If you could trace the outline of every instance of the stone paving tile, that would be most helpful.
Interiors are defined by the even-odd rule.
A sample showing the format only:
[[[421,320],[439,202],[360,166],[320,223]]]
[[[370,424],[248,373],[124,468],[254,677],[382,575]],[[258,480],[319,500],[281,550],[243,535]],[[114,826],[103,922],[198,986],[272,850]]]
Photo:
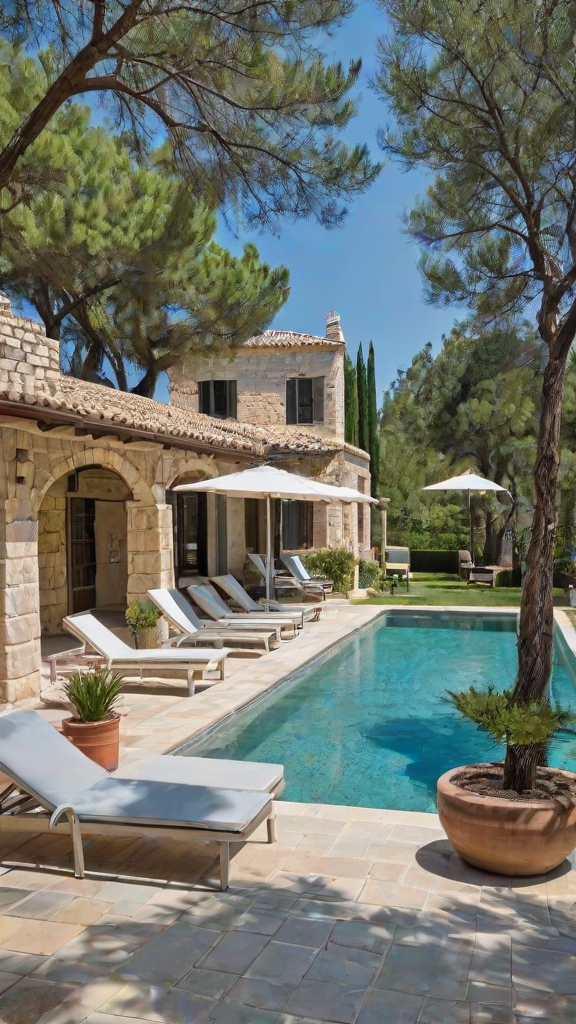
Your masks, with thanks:
[[[460,952],[459,946],[456,942],[452,948],[411,947],[399,945],[392,945],[376,983],[377,987],[424,995],[446,1000],[463,1000],[466,995],[471,958],[471,952]]]
[[[123,962],[116,970],[121,977],[144,981],[163,983],[175,983],[184,977],[195,963],[209,951],[222,936],[220,931],[178,923],[173,925],[145,946],[143,950]]]
[[[284,1006],[288,998],[294,990],[293,986],[286,983],[280,984],[273,980],[246,977],[238,979],[228,994],[226,999],[257,1008],[280,1011]]]
[[[306,975],[306,980],[310,980],[343,983],[360,988],[364,990],[369,987],[380,964],[380,959],[375,957],[376,963],[369,964],[368,955],[364,954],[367,958],[366,964],[357,959],[349,960],[344,949],[333,945],[330,951],[320,951]]]
[[[203,996],[220,999],[237,983],[237,976],[229,973],[194,968],[190,971],[177,983],[177,987],[184,988]]]
[[[469,1002],[465,1001],[457,1001],[441,1000],[426,998],[421,1013],[419,1020],[419,1024],[470,1024],[471,1010],[471,1006]]]
[[[170,1024],[193,1024],[201,1019],[208,1009],[211,1002],[184,989],[157,985],[149,985],[142,983],[131,983],[124,986],[100,1007],[101,1012],[121,1016],[127,1016],[150,1021],[161,1021]]]
[[[258,977],[267,980],[273,980],[281,984],[286,983],[296,985],[302,980],[312,964],[319,950],[309,947],[304,947],[277,942],[272,940],[261,954],[257,958],[247,972],[248,977]]]
[[[71,987],[24,978],[19,979],[17,983],[2,994],[1,1006],[2,1024],[26,1024],[38,1021],[47,1013],[60,1005],[71,992]]]
[[[257,934],[236,931],[225,934],[218,944],[198,965],[211,970],[227,971],[238,975],[244,973],[262,952],[269,942],[268,936],[262,936]]]
[[[275,935],[277,941],[301,946],[319,948],[327,942],[333,927],[332,921],[312,921],[308,919],[290,916]]]
[[[285,1006],[285,1010],[290,1013],[316,1017],[322,1020],[338,1022],[342,1024],[351,1024],[355,1019],[365,995],[364,987],[355,985],[341,984],[324,980],[316,981],[305,978],[290,996]]]
[[[52,915],[51,920],[58,922],[85,925],[93,924],[103,916],[109,908],[109,904],[99,900],[79,897],[73,899]]]
[[[423,997],[393,991],[373,990],[368,996],[357,1019],[357,1024],[417,1024],[423,1004]]]
[[[23,901],[3,911],[4,915],[8,917],[31,918],[39,920],[47,920],[72,901],[74,897],[70,894],[51,891],[42,891],[32,895]]]
[[[7,908],[31,895],[32,890],[28,889],[6,888],[0,886],[0,912],[4,914],[7,912]]]
[[[387,952],[393,939],[395,928],[360,922],[339,922],[335,927],[331,936],[332,944],[340,945],[346,948],[351,947],[372,953],[381,954]]]
[[[0,921],[0,945],[4,948],[17,952],[45,955],[50,955],[57,951],[66,943],[81,933],[82,927],[78,925],[55,923],[49,921],[2,917]]]

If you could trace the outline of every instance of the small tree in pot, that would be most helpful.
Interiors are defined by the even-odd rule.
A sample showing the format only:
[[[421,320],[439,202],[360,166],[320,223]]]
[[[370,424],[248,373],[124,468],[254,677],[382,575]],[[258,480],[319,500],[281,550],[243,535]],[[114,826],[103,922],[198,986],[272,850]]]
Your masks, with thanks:
[[[74,672],[64,685],[64,691],[74,713],[74,718],[63,720],[63,733],[77,748],[108,771],[118,768],[119,752],[119,717],[115,710],[121,695],[123,681],[122,677],[107,670],[91,670]]]
[[[159,646],[158,629],[158,623],[162,613],[150,602],[136,601],[129,605],[125,614],[126,621],[134,640],[135,649],[144,649],[155,648]]]

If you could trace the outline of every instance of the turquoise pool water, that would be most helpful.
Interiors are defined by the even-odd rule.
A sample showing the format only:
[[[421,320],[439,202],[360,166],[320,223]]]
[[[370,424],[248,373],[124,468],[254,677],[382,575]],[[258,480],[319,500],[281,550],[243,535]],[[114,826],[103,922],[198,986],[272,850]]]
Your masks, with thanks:
[[[451,767],[474,760],[497,759],[503,751],[468,722],[462,720],[445,700],[445,690],[492,683],[503,688],[513,683],[516,669],[516,616],[394,612],[388,614],[344,644],[331,656],[300,673],[270,696],[182,753],[284,763],[288,783],[284,796],[288,800],[424,811],[435,810],[435,786],[438,776]],[[576,708],[576,682],[569,652],[558,637],[552,683],[553,699]],[[576,769],[576,736],[567,732],[554,741],[550,761],[553,765]]]

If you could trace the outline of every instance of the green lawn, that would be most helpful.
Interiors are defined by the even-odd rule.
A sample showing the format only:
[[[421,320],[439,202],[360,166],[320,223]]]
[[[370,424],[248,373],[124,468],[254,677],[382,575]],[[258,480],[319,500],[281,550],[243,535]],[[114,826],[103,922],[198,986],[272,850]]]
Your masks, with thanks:
[[[454,575],[417,573],[412,575],[409,594],[403,584],[399,585],[393,596],[386,594],[382,596],[369,598],[353,602],[361,604],[468,606],[518,606],[520,602],[520,588],[492,588],[482,585],[469,585]],[[563,591],[557,588],[554,592],[555,604],[562,605],[566,603]]]

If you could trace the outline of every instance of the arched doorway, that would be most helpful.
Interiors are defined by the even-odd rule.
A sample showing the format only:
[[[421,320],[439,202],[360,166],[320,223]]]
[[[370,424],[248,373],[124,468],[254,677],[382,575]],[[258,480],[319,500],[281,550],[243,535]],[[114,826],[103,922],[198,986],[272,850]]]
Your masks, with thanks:
[[[62,617],[88,609],[121,609],[125,607],[128,575],[127,550],[127,524],[126,501],[132,500],[132,493],[119,473],[98,465],[88,465],[61,477],[50,486],[40,505],[38,550],[39,564],[40,614],[43,635],[54,635],[61,632]]]

